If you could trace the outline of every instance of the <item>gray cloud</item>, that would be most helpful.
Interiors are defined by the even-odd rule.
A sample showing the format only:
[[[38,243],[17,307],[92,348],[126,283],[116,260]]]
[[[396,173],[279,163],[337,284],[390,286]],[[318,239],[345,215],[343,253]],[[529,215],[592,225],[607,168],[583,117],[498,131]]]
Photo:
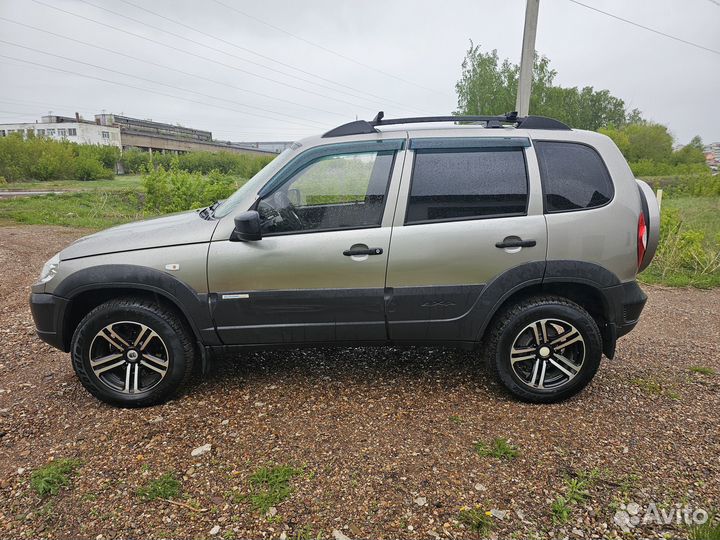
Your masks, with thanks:
[[[114,73],[0,42],[0,54],[65,70],[60,73],[0,57],[0,121],[33,120],[50,110],[58,114],[113,112],[212,130],[218,139],[245,140],[298,138],[358,117],[369,118],[382,108],[388,116],[422,113],[447,114],[456,107],[454,88],[469,39],[514,61],[519,60],[524,10],[524,1],[455,1],[451,2],[367,0],[360,2],[339,2],[335,0],[243,2],[221,0],[249,14],[375,68],[360,66],[221,6],[213,1],[129,1],[216,37],[218,41],[117,0],[38,0],[119,29],[114,29],[63,13],[31,0],[0,0],[0,16],[122,53],[118,55],[0,20],[0,39],[113,70]],[[628,25],[563,0],[541,0],[537,49],[550,58],[562,85],[606,88],[653,119],[668,124],[680,143],[699,133],[706,141],[720,141],[720,110],[717,99],[720,82],[720,57]],[[589,0],[596,7],[714,49],[720,49],[720,7],[707,0],[623,2],[619,0]],[[151,25],[136,24],[119,15],[131,17]],[[90,3],[115,11],[117,15],[92,7]],[[150,42],[128,32],[168,45]],[[198,75],[192,77],[168,68]]]

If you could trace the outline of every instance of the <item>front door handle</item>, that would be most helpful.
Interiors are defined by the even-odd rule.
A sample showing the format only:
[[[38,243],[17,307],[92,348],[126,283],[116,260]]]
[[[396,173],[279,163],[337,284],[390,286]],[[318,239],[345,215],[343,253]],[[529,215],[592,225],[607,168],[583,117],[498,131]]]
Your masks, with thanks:
[[[529,247],[533,247],[537,244],[535,240],[523,240],[517,237],[507,237],[501,242],[496,242],[495,247],[503,249],[508,248]]]
[[[343,255],[348,256],[352,256],[375,255],[379,255],[383,253],[383,248],[359,248],[351,249],[353,248],[343,251]]]

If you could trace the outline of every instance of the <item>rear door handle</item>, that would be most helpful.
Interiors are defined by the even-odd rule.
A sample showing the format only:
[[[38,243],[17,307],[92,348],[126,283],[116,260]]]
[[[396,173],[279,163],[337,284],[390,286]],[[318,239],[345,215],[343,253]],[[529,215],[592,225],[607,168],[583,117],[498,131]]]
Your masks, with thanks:
[[[532,247],[536,246],[536,240],[523,240],[519,238],[515,237],[509,237],[500,242],[496,242],[495,246],[502,249],[507,248],[528,247]]]
[[[349,256],[375,255],[380,255],[384,252],[382,248],[357,248],[355,249],[349,249],[344,251],[342,255]]]

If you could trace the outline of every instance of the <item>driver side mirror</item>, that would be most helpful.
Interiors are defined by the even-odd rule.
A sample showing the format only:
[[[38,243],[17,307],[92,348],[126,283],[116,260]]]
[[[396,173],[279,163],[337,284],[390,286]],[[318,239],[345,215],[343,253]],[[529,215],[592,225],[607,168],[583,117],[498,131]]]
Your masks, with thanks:
[[[234,218],[235,227],[229,239],[231,241],[257,241],[262,239],[260,216],[258,212],[254,210],[243,212]]]

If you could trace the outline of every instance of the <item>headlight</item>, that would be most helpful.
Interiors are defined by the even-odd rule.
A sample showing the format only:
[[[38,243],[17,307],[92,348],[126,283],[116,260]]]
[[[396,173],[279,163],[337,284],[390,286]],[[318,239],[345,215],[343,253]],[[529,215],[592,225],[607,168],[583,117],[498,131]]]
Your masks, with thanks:
[[[42,283],[47,283],[54,277],[57,272],[59,266],[60,258],[58,253],[45,263],[42,269],[39,282]]]

